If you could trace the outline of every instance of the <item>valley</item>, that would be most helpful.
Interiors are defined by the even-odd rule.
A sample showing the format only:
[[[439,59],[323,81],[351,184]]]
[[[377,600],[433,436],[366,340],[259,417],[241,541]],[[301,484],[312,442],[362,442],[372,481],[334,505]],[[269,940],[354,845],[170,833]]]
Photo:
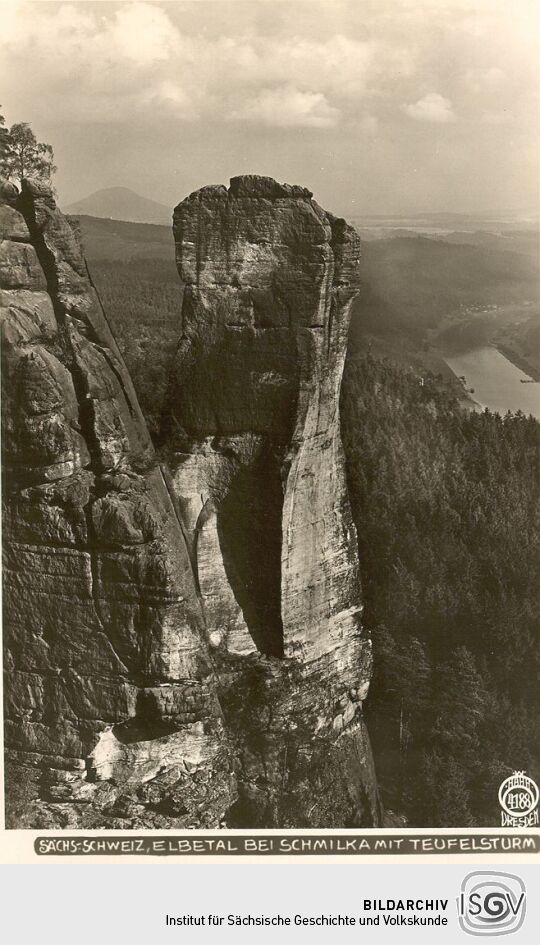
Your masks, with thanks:
[[[453,215],[437,221],[447,226],[425,236],[426,219],[406,219],[407,231],[393,227],[356,226],[363,237],[361,290],[353,305],[350,333],[351,353],[367,351],[392,360],[422,377],[427,370],[439,377],[440,385],[474,409],[478,400],[465,389],[476,385],[471,382],[464,385],[451,367],[451,360],[464,357],[480,348],[492,347],[533,380],[540,380],[540,273],[538,261],[538,234],[534,220],[485,220],[483,224],[497,230],[479,229],[482,220]],[[153,430],[157,429],[166,368],[177,344],[180,295],[174,256],[174,245],[169,226],[113,220],[83,215],[73,219],[80,232],[90,270],[112,319],[130,369],[139,378],[139,394]],[[496,402],[498,411],[531,409],[537,416],[538,389],[535,385],[522,385],[506,401],[503,389]],[[157,328],[160,339],[159,351],[153,341]],[[515,229],[518,221],[524,229]]]

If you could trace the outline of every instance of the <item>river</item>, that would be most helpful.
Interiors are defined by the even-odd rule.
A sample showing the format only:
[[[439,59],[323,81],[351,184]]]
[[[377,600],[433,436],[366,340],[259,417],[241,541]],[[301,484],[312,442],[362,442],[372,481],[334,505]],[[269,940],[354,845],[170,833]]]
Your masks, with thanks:
[[[457,376],[466,378],[465,386],[469,391],[472,387],[475,393],[469,394],[481,408],[487,407],[492,411],[504,414],[509,410],[513,412],[520,410],[527,415],[531,414],[540,420],[540,383],[521,383],[521,379],[529,379],[529,376],[519,369],[496,348],[489,346],[483,346],[458,355],[445,358],[446,363]]]

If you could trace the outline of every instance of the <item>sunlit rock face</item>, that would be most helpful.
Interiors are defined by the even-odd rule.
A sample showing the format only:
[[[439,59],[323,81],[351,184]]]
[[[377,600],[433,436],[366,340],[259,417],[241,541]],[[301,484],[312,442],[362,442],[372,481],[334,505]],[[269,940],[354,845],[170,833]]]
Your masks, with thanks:
[[[322,210],[304,188],[278,184],[270,178],[234,177],[229,188],[212,185],[194,193],[175,208],[174,229],[178,269],[183,285],[182,330],[170,383],[161,438],[186,526],[197,583],[205,607],[227,723],[236,747],[240,798],[231,815],[241,825],[324,826],[376,823],[379,817],[370,751],[361,712],[371,673],[371,647],[361,623],[362,608],[357,543],[349,505],[339,421],[339,394],[347,340],[350,306],[358,288],[359,239],[352,227]]]
[[[90,279],[72,230],[44,187],[28,183],[20,196],[12,185],[0,186],[0,312],[2,320],[3,617],[7,823],[10,827],[103,826],[218,826],[236,798],[235,780],[204,629],[204,619],[185,538],[165,470],[158,463],[129,377]]]

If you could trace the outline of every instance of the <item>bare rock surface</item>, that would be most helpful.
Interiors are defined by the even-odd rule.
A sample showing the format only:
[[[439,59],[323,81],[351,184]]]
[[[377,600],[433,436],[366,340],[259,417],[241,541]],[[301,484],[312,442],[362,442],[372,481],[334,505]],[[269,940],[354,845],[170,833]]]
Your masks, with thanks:
[[[89,278],[73,232],[46,189],[28,183],[20,196],[10,184],[2,186],[0,210],[0,311],[2,319],[3,543],[6,784],[8,826],[218,826],[236,796],[231,762],[186,541],[166,479],[153,450],[131,381]]]
[[[336,827],[377,825],[380,813],[370,748],[361,710],[371,675],[371,644],[361,624],[362,601],[357,543],[349,505],[339,424],[339,397],[351,302],[358,288],[359,239],[353,229],[319,208],[308,189],[245,175],[192,194],[175,209],[174,230],[183,301],[178,347],[164,408],[159,454],[154,451],[132,384],[90,278],[74,232],[42,185],[27,182],[20,195],[10,184],[0,188],[0,311],[2,326],[3,591],[7,821],[10,827]]]
[[[174,218],[177,263],[183,286],[182,328],[164,416],[162,439],[180,504],[185,510],[193,563],[204,605],[217,617],[227,615],[226,624],[211,635],[227,722],[236,739],[240,796],[236,811],[240,824],[325,826],[376,823],[378,811],[369,745],[360,709],[371,675],[371,647],[361,623],[362,606],[357,542],[349,504],[340,431],[339,394],[347,342],[350,305],[358,289],[359,239],[352,227],[322,210],[306,189],[255,176],[234,177],[229,186],[204,187],[176,206]]]

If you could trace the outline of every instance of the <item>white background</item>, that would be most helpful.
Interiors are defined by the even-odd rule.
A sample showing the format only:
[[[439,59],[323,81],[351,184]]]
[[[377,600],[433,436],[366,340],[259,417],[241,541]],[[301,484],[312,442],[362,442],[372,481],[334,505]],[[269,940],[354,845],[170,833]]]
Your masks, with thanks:
[[[487,943],[509,945],[538,942],[540,926],[539,866],[504,863],[499,866],[484,863],[455,865],[365,864],[301,864],[284,865],[234,864],[205,865],[199,860],[187,865],[168,862],[154,865],[48,864],[0,867],[1,928],[3,941],[13,945],[54,940],[55,945],[124,945],[160,945],[164,943],[218,943],[293,942],[454,942],[473,945],[481,940],[461,931],[457,921],[456,899],[463,877],[472,870],[493,869],[521,876],[527,887],[527,916],[521,930],[509,936],[486,937]],[[437,898],[450,900],[445,914],[449,921],[447,927],[378,927],[298,928],[186,928],[165,926],[165,915],[200,914],[305,914],[338,913],[358,916],[363,910],[363,898]]]

